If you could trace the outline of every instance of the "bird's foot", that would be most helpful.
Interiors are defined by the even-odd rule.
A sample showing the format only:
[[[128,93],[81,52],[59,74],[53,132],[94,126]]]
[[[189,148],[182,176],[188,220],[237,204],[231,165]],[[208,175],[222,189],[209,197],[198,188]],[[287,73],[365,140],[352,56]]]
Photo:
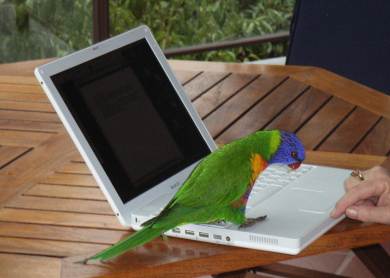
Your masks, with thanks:
[[[224,220],[219,220],[217,221],[206,223],[212,225],[223,226],[227,225],[227,222]]]
[[[240,228],[245,228],[250,227],[255,224],[264,220],[267,218],[267,215],[265,215],[255,218],[247,218],[245,222],[246,223],[241,224],[239,227]]]

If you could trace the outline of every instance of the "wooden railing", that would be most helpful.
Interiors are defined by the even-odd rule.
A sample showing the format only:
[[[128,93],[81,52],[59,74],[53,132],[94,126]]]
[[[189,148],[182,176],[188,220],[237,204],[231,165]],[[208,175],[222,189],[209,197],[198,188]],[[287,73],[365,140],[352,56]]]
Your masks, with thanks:
[[[164,50],[165,57],[172,57],[177,55],[190,54],[221,49],[231,48],[273,42],[281,42],[289,40],[289,32],[285,31],[276,33],[237,39],[196,45],[177,48],[172,48]],[[108,0],[93,0],[93,40],[95,43],[105,39],[109,38],[109,7]]]

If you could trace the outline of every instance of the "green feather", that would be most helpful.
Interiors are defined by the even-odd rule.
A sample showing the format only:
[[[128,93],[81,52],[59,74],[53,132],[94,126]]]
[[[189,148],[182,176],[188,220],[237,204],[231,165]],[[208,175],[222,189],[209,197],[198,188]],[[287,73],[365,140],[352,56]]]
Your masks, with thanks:
[[[127,251],[150,241],[167,231],[178,226],[191,223],[198,224],[223,220],[239,224],[243,224],[245,220],[244,211],[231,205],[244,195],[250,184],[252,172],[251,158],[254,154],[258,154],[267,162],[277,150],[281,141],[280,131],[273,131],[260,131],[226,145],[204,158],[194,170],[172,199],[158,216],[144,223],[144,228],[120,242],[88,259],[89,260],[107,260],[115,257]]]
[[[96,260],[100,260],[104,261],[118,256],[124,253],[129,250],[146,243],[160,236],[164,229],[154,229],[150,227],[146,227],[139,231],[120,241],[114,245],[91,257],[85,261]]]

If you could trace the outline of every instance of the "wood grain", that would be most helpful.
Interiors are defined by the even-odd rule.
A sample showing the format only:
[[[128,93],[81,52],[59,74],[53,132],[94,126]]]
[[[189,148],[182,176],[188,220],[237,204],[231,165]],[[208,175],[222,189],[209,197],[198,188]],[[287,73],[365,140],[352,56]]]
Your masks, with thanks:
[[[0,100],[13,101],[13,102],[17,101],[28,102],[49,103],[48,99],[47,99],[46,95],[42,94],[30,93],[23,93],[11,92],[13,93],[7,92],[0,92]]]
[[[0,130],[0,145],[4,145],[20,147],[34,147],[49,139],[54,134],[43,132],[32,132],[28,131],[10,130]]]
[[[32,210],[17,209],[9,208],[4,208],[0,210],[0,221],[12,222],[19,223],[28,223],[50,225],[73,227],[78,227],[101,228],[116,230],[126,230],[126,228],[119,224],[116,218],[117,217],[104,215],[86,214],[67,212],[44,211]]]
[[[308,88],[305,84],[289,79],[287,79],[284,83],[277,87],[272,93],[268,95],[260,102],[255,105],[251,109],[232,124],[227,131],[226,131],[217,138],[218,142],[229,142],[262,129],[273,119],[287,107],[293,100],[299,96]]]
[[[297,136],[301,139],[306,149],[314,149],[320,146],[322,140],[326,139],[326,136],[330,135],[334,128],[344,120],[348,113],[352,112],[354,106],[344,101],[337,98],[333,98],[315,115],[297,132]]]
[[[13,254],[0,254],[0,277],[21,277],[21,276],[34,278],[51,277],[55,278],[60,277],[61,269],[61,260],[58,258],[45,257],[37,256],[17,255]]]
[[[6,222],[0,222],[0,237],[28,238],[29,239],[39,239],[63,241],[103,244],[113,244],[130,233],[127,231],[123,231],[103,229],[72,227],[47,225]]]
[[[55,184],[60,185],[73,185],[91,187],[97,187],[97,184],[94,178],[90,174],[88,175],[82,174],[54,173],[43,180],[41,183]]]
[[[32,112],[22,111],[2,110],[0,108],[0,119],[2,120],[7,119],[20,120],[24,121],[26,120],[42,122],[49,122],[60,123],[60,121],[58,117],[55,113]]]
[[[187,70],[185,71],[181,71],[175,72],[175,76],[181,84],[185,84],[198,75],[202,73],[199,71],[193,71]]]
[[[19,76],[12,74],[13,75],[5,74],[3,73],[8,72],[10,73],[10,69],[9,66],[13,67],[9,63],[8,65],[2,64],[0,64],[0,68],[4,71],[0,75],[0,83],[3,84],[30,85],[34,85],[39,86],[39,84],[36,78],[32,75]]]
[[[0,252],[33,255],[42,255],[49,256],[62,257],[73,256],[81,254],[88,254],[98,252],[108,247],[108,245],[98,244],[83,243],[79,242],[61,241],[34,239],[17,238],[9,237],[4,237],[0,236]]]
[[[28,77],[28,81],[31,81],[31,77],[34,78],[34,71],[35,67],[39,66],[54,60],[56,58],[48,58],[44,59],[40,59],[36,60],[24,61],[13,63],[1,64],[0,67],[0,75],[4,75],[8,77],[11,75],[12,79],[7,79],[7,82],[13,82],[13,79],[16,84],[24,84],[23,82],[19,83],[19,78],[23,78],[26,76]]]
[[[372,113],[359,107],[358,107],[321,145],[317,150],[326,151],[330,151],[351,152],[356,144],[363,138],[374,124],[378,121],[379,118],[380,117]]]
[[[206,74],[202,73],[199,75],[184,86],[184,88],[188,95],[192,100],[199,96],[220,82],[230,74],[226,73],[216,73]]]
[[[294,79],[333,95],[342,99],[347,102],[361,107],[373,113],[390,119],[390,112],[388,108],[390,105],[390,97],[378,91],[333,73],[324,69],[313,67],[297,66],[249,64],[194,61],[170,60],[169,62],[176,71],[183,70],[206,70],[212,72],[225,72],[238,73],[261,74],[269,74],[275,76],[289,76]]]
[[[109,205],[106,201],[86,200],[63,198],[52,198],[32,196],[27,196],[21,195],[15,198],[14,198],[7,203],[5,207],[10,208],[18,208],[40,210],[56,211],[71,212],[76,212],[96,214],[109,215],[114,215],[113,211]]]
[[[213,87],[204,94],[197,99],[193,103],[199,114],[203,118],[224,103],[236,93],[240,91],[258,76],[255,75],[232,74],[225,79],[224,82],[220,83]]]
[[[27,152],[30,149],[25,147],[6,146],[2,146],[1,148],[0,146],[0,169],[4,167]]]
[[[42,122],[26,120],[3,119],[0,119],[0,129],[9,130],[30,131],[39,131],[49,133],[55,133],[63,131],[63,127],[62,124],[54,122]]]
[[[389,155],[390,147],[390,120],[388,119],[382,118],[373,129],[356,148],[353,152],[358,153],[366,154],[383,155]]]
[[[362,170],[370,168],[376,165],[380,165],[385,161],[386,157],[382,156],[368,155],[354,154],[350,154],[346,155],[345,153],[335,152],[306,151],[306,156],[305,163],[312,164],[327,166],[342,168],[351,169],[362,169]]]
[[[318,110],[330,100],[331,96],[325,93],[314,88],[310,88],[310,89],[306,91],[295,101],[290,105],[283,111],[264,128],[267,129],[279,129],[294,132],[300,128],[306,122],[312,117],[313,117]]]
[[[88,168],[85,163],[82,163],[72,162],[65,165],[60,169],[56,172],[60,173],[77,174],[91,174]]]
[[[33,85],[19,84],[11,83],[13,84],[3,83],[1,84],[0,85],[0,92],[9,93],[30,93],[43,95],[44,93],[39,85]]]
[[[51,104],[43,102],[34,102],[18,101],[0,100],[0,109],[14,110],[27,111],[33,111],[50,113],[54,113],[54,111],[51,105]]]
[[[67,198],[88,200],[106,200],[103,194],[99,188],[82,187],[63,185],[39,184],[37,184],[24,193],[25,196],[37,196],[46,197]]]
[[[233,97],[217,110],[204,119],[204,123],[213,137],[216,137],[239,117],[244,114],[253,106],[268,94],[274,89],[282,84],[285,79],[276,77],[277,78],[271,77],[261,76],[254,81]]]
[[[33,152],[30,152],[18,160],[18,163],[13,163],[2,169],[0,177],[6,182],[0,184],[0,208],[9,199],[29,187],[54,169],[57,168],[74,156],[75,150],[66,134],[58,134],[51,137],[43,143],[36,147]]]

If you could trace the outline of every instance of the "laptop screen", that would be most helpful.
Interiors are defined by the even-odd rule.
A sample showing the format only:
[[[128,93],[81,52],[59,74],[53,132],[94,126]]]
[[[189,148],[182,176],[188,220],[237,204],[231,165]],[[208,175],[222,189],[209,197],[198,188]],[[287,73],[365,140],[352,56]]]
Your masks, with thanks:
[[[162,68],[146,40],[142,39],[136,42],[74,67],[51,77],[52,80],[114,186],[121,199],[125,203],[135,197],[187,167],[211,152],[208,147]]]

